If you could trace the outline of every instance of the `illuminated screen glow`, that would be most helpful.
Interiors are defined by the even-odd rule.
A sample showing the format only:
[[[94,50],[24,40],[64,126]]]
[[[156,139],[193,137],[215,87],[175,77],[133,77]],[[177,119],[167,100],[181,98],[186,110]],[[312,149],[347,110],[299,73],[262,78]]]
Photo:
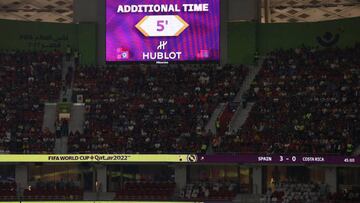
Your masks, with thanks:
[[[220,57],[220,0],[106,0],[106,61],[111,62],[160,62],[183,61],[219,61]]]

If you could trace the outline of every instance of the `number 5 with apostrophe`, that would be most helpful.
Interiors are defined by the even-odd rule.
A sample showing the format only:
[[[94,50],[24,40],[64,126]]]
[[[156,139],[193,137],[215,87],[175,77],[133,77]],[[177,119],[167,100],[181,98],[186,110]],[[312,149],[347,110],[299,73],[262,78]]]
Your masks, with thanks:
[[[151,16],[146,16],[139,21],[135,26],[145,37],[175,37],[180,35],[183,31],[189,27],[189,24],[183,20],[180,16],[176,15],[153,15]]]

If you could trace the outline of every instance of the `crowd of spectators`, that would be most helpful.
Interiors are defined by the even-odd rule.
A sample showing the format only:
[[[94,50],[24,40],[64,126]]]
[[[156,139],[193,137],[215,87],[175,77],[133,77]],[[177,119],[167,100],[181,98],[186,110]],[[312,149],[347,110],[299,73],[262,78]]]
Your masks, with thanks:
[[[62,57],[61,53],[55,52],[48,53],[38,52],[1,52],[0,55],[0,153],[47,153],[52,152],[54,144],[54,136],[48,129],[42,130],[42,126],[44,110],[44,103],[50,101],[56,101],[59,97],[61,86],[61,61]]]
[[[269,188],[267,192],[261,199],[261,203],[356,203],[360,201],[360,194],[359,190],[353,189],[349,190],[347,189],[334,193],[330,193],[326,184],[306,183],[302,183],[295,181],[284,181],[276,183],[274,189]]]
[[[237,193],[237,184],[230,182],[198,182],[196,183],[188,184],[180,191],[179,198],[184,200],[203,201],[205,200],[230,201],[234,199]]]
[[[39,179],[33,184],[32,189],[47,190],[72,190],[79,189],[76,183],[72,180],[67,180],[61,179],[58,181],[43,181]]]
[[[13,181],[0,181],[0,200],[17,200],[20,195],[23,199],[30,200],[78,200],[82,199],[83,194],[83,190],[74,182],[72,180],[68,181],[62,179],[56,182],[52,181],[45,182],[40,180],[36,181],[33,185],[28,187],[22,192],[18,193],[17,184]]]
[[[222,138],[221,143],[217,149],[222,152],[256,152],[279,153],[302,153],[323,154],[327,153],[344,154],[352,154],[359,143],[360,123],[360,44],[350,48],[339,49],[335,48],[319,50],[314,48],[302,48],[287,50],[281,50],[273,52],[264,60],[262,68],[252,84],[250,90],[244,97],[245,101],[255,103],[245,123],[238,132],[231,132]]]
[[[221,103],[231,102],[240,88],[241,84],[247,73],[247,69],[243,67],[224,66],[197,66],[189,65],[185,66],[150,67],[146,66],[122,67],[85,67],[76,69],[74,87],[74,97],[83,99],[86,106],[86,115],[84,133],[71,132],[69,136],[69,149],[71,153],[134,153],[138,152],[145,153],[157,153],[166,152],[170,153],[187,152],[205,152],[213,134],[205,130],[205,126],[215,108]]]
[[[17,191],[17,186],[15,182],[13,181],[5,181],[1,180],[0,183],[0,200],[12,200],[16,199]]]
[[[319,185],[315,183],[305,183],[293,182],[290,181],[286,182],[281,182],[275,185],[275,190],[271,195],[271,201],[277,200],[276,201],[276,202],[281,203],[316,203],[323,199],[326,195],[326,187],[323,183],[323,185]]]
[[[348,190],[348,189],[341,191],[338,192],[333,194],[330,194],[327,199],[329,200],[325,203],[335,203],[339,202],[354,203],[360,202],[360,192],[359,188],[355,189],[352,189]]]
[[[126,182],[121,190],[116,193],[115,200],[167,200],[171,199],[174,194],[176,184],[173,182],[152,182],[147,181],[145,182]]]
[[[46,181],[38,180],[31,186],[24,190],[23,194],[23,198],[27,200],[82,200],[83,194],[83,190],[72,180],[67,181],[63,179],[62,179],[58,181]]]

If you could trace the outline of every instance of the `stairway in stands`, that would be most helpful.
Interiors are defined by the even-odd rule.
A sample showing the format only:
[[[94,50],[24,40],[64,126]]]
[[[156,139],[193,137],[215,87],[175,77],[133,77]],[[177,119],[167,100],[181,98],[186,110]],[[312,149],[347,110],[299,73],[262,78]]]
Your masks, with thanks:
[[[230,107],[223,103],[218,106],[207,125],[206,130],[210,129],[214,134],[216,130],[215,124],[218,118],[222,127],[221,131],[225,131],[228,129],[228,125],[230,125],[230,130],[236,130],[240,128],[245,121],[253,105],[251,103],[246,106],[246,108],[242,108],[242,103],[243,99],[242,96],[248,91],[250,87],[252,82],[260,70],[262,65],[253,65],[249,67],[249,73],[245,79],[241,87],[234,100],[234,104],[238,105],[236,112],[232,112]],[[262,64],[262,59],[261,61],[257,64]]]
[[[263,57],[257,65],[251,66],[250,69],[249,73],[245,80],[241,89],[237,95],[235,99],[236,103],[240,104],[239,107],[232,118],[229,125],[231,131],[235,131],[239,130],[246,120],[254,104],[255,103],[248,103],[245,108],[244,108],[242,104],[244,100],[243,101],[243,96],[250,88],[252,83],[256,76],[259,72],[261,68],[261,65],[263,61]]]
[[[65,56],[63,60],[62,77],[62,90],[60,95],[60,99],[58,104],[55,108],[55,115],[53,121],[52,120],[53,126],[55,122],[58,117],[58,111],[61,105],[62,106],[67,106],[68,111],[70,114],[69,128],[69,132],[74,129],[78,129],[78,124],[76,123],[76,119],[79,119],[80,113],[78,110],[79,108],[73,104],[72,103],[72,89],[74,74],[75,62],[73,58],[69,58],[71,59],[67,61]],[[57,154],[66,154],[68,151],[68,138],[67,136],[63,136],[61,137],[56,139],[54,152]]]
[[[43,130],[48,129],[51,131],[49,132],[55,133],[55,123],[57,116],[57,103],[45,103],[44,111],[44,115],[42,128]]]
[[[74,60],[72,59],[70,64],[68,64],[75,68],[73,68],[73,70],[71,84],[68,88],[67,93],[68,97],[67,98],[70,103],[71,101],[71,107],[69,125],[69,133],[71,132],[76,133],[74,132],[78,131],[82,134],[84,130],[85,114],[85,104],[83,103],[78,103],[73,101],[73,89],[75,70],[76,68]],[[63,141],[66,145],[66,149],[68,146],[68,137],[65,137]]]
[[[60,101],[65,102],[71,102],[72,94],[72,88],[74,75],[74,71],[70,72],[69,72],[72,67],[72,70],[74,70],[75,64],[75,62],[73,58],[71,58],[69,59],[71,60],[67,61],[65,56],[63,62],[62,76],[63,86],[62,93],[60,99]],[[69,74],[71,78],[71,82],[70,85],[67,85],[66,82],[68,74]]]
[[[66,87],[65,82],[66,76],[68,72],[68,67],[74,65],[73,61],[66,61],[65,57],[64,57],[62,65],[62,88],[60,92],[58,103],[49,103],[51,102],[45,103],[44,112],[43,122],[42,129],[49,129],[51,133],[55,133],[56,129],[55,124],[58,118],[58,109],[59,105],[58,104],[63,102],[64,101],[69,101],[69,98],[71,98],[71,91],[68,90],[68,88],[63,88]],[[65,153],[67,152],[66,147],[62,138],[56,138],[55,144],[54,153],[59,154]]]
[[[81,103],[73,103],[71,109],[71,116],[69,124],[69,132],[74,132],[78,131],[81,133],[83,133],[84,129],[83,129],[85,118],[85,104]]]
[[[214,111],[212,114],[210,119],[207,124],[205,128],[206,131],[209,131],[213,133],[214,135],[216,132],[216,122],[217,120],[221,115],[224,111],[226,107],[227,106],[223,103],[221,103]]]
[[[243,83],[233,102],[234,105],[237,106],[237,110],[234,112],[232,107],[230,107],[228,103],[223,103],[219,104],[217,108],[214,111],[212,115],[205,128],[206,131],[210,131],[214,134],[218,133],[223,134],[230,128],[230,130],[237,130],[246,120],[247,116],[250,111],[253,104],[248,104],[246,109],[242,109],[241,105],[242,101],[242,95],[247,92],[251,84],[255,77],[258,73],[261,67],[260,65],[253,65],[248,67],[249,69],[249,73],[243,82]],[[220,132],[216,132],[216,123],[218,120],[220,123]],[[210,154],[213,152],[211,143],[206,153]],[[258,63],[258,64],[262,64],[262,60]]]

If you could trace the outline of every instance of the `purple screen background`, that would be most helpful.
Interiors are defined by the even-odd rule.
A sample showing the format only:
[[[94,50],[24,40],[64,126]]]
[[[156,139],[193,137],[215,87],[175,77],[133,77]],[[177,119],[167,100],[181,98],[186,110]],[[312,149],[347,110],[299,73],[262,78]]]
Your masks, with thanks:
[[[178,51],[182,52],[181,61],[219,61],[220,57],[220,0],[106,0],[106,61],[112,62],[117,61],[131,62],[138,61],[148,61],[142,59],[142,52],[157,52],[156,48],[160,41],[169,41],[165,49],[160,52],[169,52]],[[171,14],[178,15],[186,21],[190,26],[177,37],[145,37],[141,32],[136,29],[135,25],[146,15],[168,15]],[[181,9],[181,5],[187,3],[209,3],[209,12],[185,12],[163,13],[117,13],[117,9],[118,5],[142,4],[178,4]],[[117,59],[117,48],[126,48],[129,52],[129,59]],[[209,58],[203,59],[196,58],[200,50],[209,50]]]

